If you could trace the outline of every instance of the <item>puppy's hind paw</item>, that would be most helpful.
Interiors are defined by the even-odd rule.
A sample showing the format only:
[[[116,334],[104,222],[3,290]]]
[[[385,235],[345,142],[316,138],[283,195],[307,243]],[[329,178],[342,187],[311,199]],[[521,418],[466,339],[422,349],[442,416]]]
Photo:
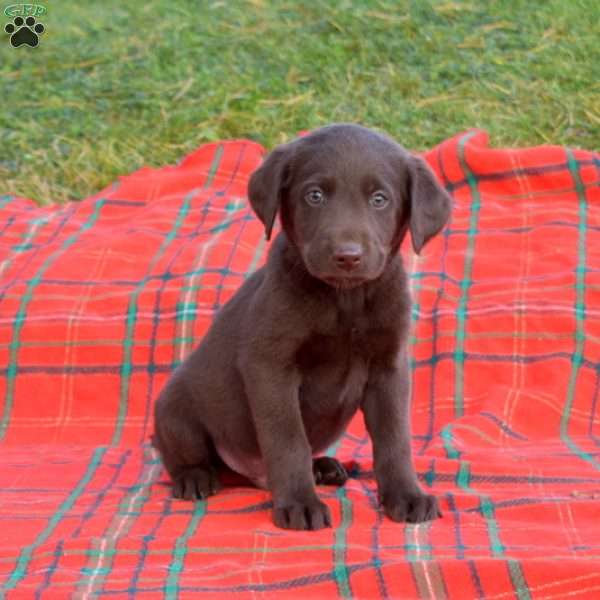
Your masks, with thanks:
[[[313,473],[316,485],[326,485],[343,486],[346,482],[348,478],[348,474],[345,468],[337,459],[326,456],[313,458]]]
[[[220,484],[215,470],[203,467],[195,466],[193,467],[187,467],[179,472],[177,476],[173,478],[173,485],[172,494],[174,498],[192,501],[199,500],[203,500],[210,496],[215,494],[220,488]]]

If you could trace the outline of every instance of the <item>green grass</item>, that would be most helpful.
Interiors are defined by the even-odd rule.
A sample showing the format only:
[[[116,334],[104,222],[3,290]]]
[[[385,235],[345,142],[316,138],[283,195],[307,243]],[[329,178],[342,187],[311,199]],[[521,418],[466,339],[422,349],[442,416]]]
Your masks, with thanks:
[[[268,0],[205,2],[173,0],[79,2],[64,0],[45,4],[50,11],[42,20],[47,29],[38,48],[11,48],[6,35],[0,38],[0,81],[3,105],[0,114],[0,193],[17,193],[47,204],[85,197],[142,165],[158,166],[172,163],[202,143],[220,138],[249,137],[270,147],[305,129],[336,121],[352,121],[386,130],[410,149],[422,150],[472,126],[489,130],[494,145],[527,145],[553,143],[595,149],[600,147],[600,4],[597,0],[409,1],[297,2]]]

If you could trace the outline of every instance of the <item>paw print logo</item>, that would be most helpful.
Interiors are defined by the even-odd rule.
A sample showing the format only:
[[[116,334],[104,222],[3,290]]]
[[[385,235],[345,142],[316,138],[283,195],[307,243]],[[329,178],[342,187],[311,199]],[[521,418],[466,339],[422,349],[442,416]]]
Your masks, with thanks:
[[[16,48],[24,44],[35,48],[39,42],[39,35],[43,34],[45,28],[42,23],[36,23],[36,19],[32,16],[28,16],[25,20],[20,16],[13,18],[13,22],[5,25],[5,32],[11,35],[10,40],[11,45]]]

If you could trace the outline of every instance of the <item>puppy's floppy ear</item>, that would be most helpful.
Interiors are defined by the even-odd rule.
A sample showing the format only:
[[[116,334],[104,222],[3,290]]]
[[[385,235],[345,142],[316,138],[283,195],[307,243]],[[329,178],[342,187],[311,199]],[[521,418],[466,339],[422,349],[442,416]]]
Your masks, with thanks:
[[[283,195],[290,181],[290,164],[294,149],[294,141],[278,147],[269,154],[259,168],[252,174],[248,186],[248,195],[251,206],[265,227],[266,239],[270,239],[273,226]]]
[[[408,176],[408,189],[410,208],[409,226],[411,234],[413,249],[418,255],[427,241],[440,232],[449,219],[452,203],[451,197],[441,186],[425,161],[420,158],[412,156],[409,163]]]

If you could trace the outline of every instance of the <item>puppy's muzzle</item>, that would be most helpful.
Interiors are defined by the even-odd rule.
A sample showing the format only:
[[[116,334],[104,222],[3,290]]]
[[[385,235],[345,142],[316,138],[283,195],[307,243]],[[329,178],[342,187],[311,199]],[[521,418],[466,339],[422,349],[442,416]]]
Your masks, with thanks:
[[[356,243],[344,243],[344,244],[337,245],[332,254],[332,259],[334,267],[338,270],[347,273],[360,268],[363,257],[363,249],[361,245]]]

